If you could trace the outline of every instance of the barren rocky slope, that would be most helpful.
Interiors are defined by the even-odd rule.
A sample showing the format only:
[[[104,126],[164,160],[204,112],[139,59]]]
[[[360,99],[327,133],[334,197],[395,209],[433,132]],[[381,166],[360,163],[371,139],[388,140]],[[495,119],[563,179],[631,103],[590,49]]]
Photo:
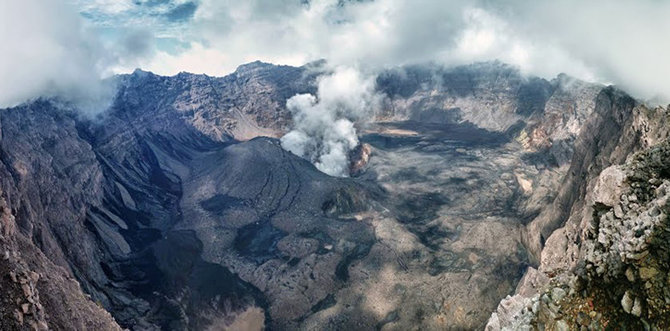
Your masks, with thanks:
[[[486,327],[491,330],[506,329],[512,330],[541,328],[552,329],[597,329],[614,326],[629,329],[667,329],[670,325],[667,318],[670,299],[667,280],[667,263],[670,258],[667,247],[668,220],[667,191],[668,135],[668,110],[660,107],[651,109],[639,104],[620,123],[622,134],[615,143],[610,142],[609,153],[597,157],[599,168],[594,167],[586,173],[578,203],[574,203],[566,212],[567,221],[549,237],[541,254],[542,259],[538,269],[530,269],[517,288],[516,294],[503,300]]]
[[[9,209],[4,199],[0,198],[0,247],[3,253],[0,263],[2,298],[0,302],[0,329],[8,330],[86,329],[121,330],[109,313],[91,300],[89,296],[82,292],[78,283],[67,270],[53,263],[22,234],[17,231],[16,220]]]
[[[291,128],[291,116],[285,107],[286,99],[298,93],[314,93],[316,77],[325,70],[320,62],[297,68],[252,62],[223,78],[186,74],[163,77],[140,71],[114,78],[119,88],[112,107],[95,118],[83,117],[73,108],[56,100],[39,100],[0,112],[0,186],[8,206],[4,208],[8,242],[23,243],[8,251],[26,251],[6,268],[25,273],[35,284],[68,291],[71,309],[87,313],[70,322],[52,317],[68,315],[50,304],[24,315],[22,303],[3,303],[3,315],[21,311],[24,323],[47,323],[51,328],[88,329],[95,321],[103,330],[117,326],[94,302],[108,310],[120,326],[133,329],[201,329],[213,326],[283,329],[401,329],[482,328],[500,300],[513,292],[521,276],[539,274],[530,265],[551,277],[560,273],[545,269],[563,265],[547,256],[549,247],[557,246],[556,232],[575,238],[567,229],[588,206],[584,199],[601,170],[665,136],[650,112],[618,90],[560,76],[550,81],[521,75],[516,69],[495,62],[448,69],[430,65],[393,69],[378,76],[377,89],[384,96],[383,107],[369,123],[360,123],[360,137],[369,156],[351,178],[334,178],[321,173],[308,162],[282,149],[276,138]],[[50,280],[29,273],[63,275]]]

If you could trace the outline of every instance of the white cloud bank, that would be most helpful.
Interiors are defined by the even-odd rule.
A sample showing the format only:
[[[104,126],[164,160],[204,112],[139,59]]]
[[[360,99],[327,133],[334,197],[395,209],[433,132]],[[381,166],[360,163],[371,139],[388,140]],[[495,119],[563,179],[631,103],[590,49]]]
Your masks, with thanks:
[[[95,93],[95,80],[111,71],[124,72],[140,67],[162,74],[171,74],[186,71],[220,76],[230,72],[239,64],[259,59],[268,62],[297,65],[325,57],[331,64],[375,68],[430,61],[451,65],[496,59],[519,66],[524,72],[550,78],[561,72],[585,79],[617,84],[639,97],[670,96],[670,66],[666,63],[670,50],[670,19],[670,2],[653,0],[532,1],[528,0],[495,1],[435,0],[193,0],[197,7],[191,15],[177,21],[164,20],[159,13],[147,13],[145,1],[76,0],[62,1],[17,0],[0,2],[0,41],[4,47],[0,57],[0,107],[14,104],[37,95],[66,93],[83,96]],[[125,56],[121,46],[107,45],[101,48],[97,38],[106,33],[125,34],[124,29],[137,34],[129,38],[115,37],[110,40],[129,41],[150,50],[134,57]],[[156,47],[158,40],[177,40],[178,46],[172,51]],[[186,0],[166,0],[162,6],[168,9],[190,3]],[[81,19],[76,10],[98,15]],[[131,28],[147,29],[146,33],[133,32]],[[79,6],[75,10],[64,2]]]
[[[109,92],[99,81],[105,69],[106,55],[100,49],[95,37],[88,34],[81,25],[79,17],[73,9],[58,1],[21,0],[19,1],[0,1],[0,43],[2,47],[0,53],[0,107],[10,107],[32,98],[43,96],[65,96],[68,101],[76,102],[84,107],[91,107],[105,97]]]
[[[670,28],[670,2],[650,0],[592,1],[487,1],[385,0],[363,1],[317,0],[253,0],[247,1],[201,0],[189,30],[182,34],[193,47],[179,54],[158,53],[155,58],[144,61],[145,67],[160,73],[171,74],[185,70],[220,75],[230,72],[239,64],[259,59],[268,62],[296,65],[323,58],[334,64],[377,68],[429,61],[452,65],[497,59],[520,67],[524,72],[550,78],[562,72],[584,79],[617,84],[643,98],[670,94],[670,66],[665,62],[670,50],[670,39],[666,35]],[[206,58],[207,64],[193,59]]]

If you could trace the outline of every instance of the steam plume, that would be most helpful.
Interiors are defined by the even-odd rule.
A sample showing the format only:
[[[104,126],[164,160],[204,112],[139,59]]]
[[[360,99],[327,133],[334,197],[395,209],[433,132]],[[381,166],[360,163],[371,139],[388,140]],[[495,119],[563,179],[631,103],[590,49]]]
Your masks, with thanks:
[[[332,176],[346,177],[349,173],[349,165],[348,155],[359,143],[354,123],[364,118],[373,111],[379,99],[375,92],[374,78],[365,78],[355,69],[348,67],[338,67],[332,74],[323,76],[319,79],[317,96],[309,94],[299,94],[292,97],[287,101],[287,108],[292,112],[295,124],[294,129],[281,138],[281,143],[284,149],[309,160],[320,170]]]

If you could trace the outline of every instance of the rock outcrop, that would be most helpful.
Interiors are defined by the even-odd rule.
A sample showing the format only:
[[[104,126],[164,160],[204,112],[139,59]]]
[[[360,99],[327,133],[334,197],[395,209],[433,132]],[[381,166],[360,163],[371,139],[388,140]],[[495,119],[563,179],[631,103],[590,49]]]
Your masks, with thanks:
[[[488,330],[535,328],[559,329],[563,327],[596,329],[611,326],[636,329],[666,329],[670,326],[668,318],[670,297],[667,278],[669,256],[668,243],[668,163],[670,151],[667,128],[667,112],[664,108],[649,109],[641,105],[633,109],[613,154],[607,156],[614,164],[626,157],[626,163],[609,166],[596,176],[588,176],[584,185],[583,204],[573,206],[567,223],[552,234],[543,250],[539,271],[533,270],[526,275],[541,274],[545,279],[533,288],[521,283],[517,294],[504,300],[489,321]],[[558,299],[553,296],[557,289],[563,293]]]
[[[91,329],[106,330],[121,330],[110,314],[83,292],[78,282],[64,269],[51,262],[31,240],[23,235],[16,223],[21,221],[16,218],[4,199],[0,196],[0,251],[2,255],[0,259],[0,288],[2,288],[2,296],[0,300],[0,328],[4,330],[50,330],[54,329],[83,330]]]

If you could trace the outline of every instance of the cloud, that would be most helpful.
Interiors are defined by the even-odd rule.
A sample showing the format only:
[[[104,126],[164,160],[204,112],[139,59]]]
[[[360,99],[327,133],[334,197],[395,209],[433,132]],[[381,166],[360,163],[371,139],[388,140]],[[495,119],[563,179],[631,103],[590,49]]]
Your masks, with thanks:
[[[0,55],[0,107],[9,107],[38,96],[59,96],[87,107],[93,107],[107,96],[109,91],[100,81],[101,74],[104,70],[106,55],[101,50],[94,37],[88,35],[80,23],[80,18],[73,9],[58,1],[21,0],[23,1],[0,1],[0,43],[3,47]]]
[[[188,51],[175,55],[165,51],[157,51],[154,57],[137,60],[114,69],[115,72],[127,72],[138,67],[155,73],[167,75],[172,75],[183,71],[200,74],[204,73],[215,76],[221,76],[230,72],[222,70],[228,61],[227,52],[212,48],[207,48],[198,43],[190,43],[188,46]]]
[[[151,42],[153,35],[150,30],[144,29],[132,29],[125,34],[120,46],[124,55],[131,58],[141,58],[151,54],[153,51],[153,46]]]
[[[516,32],[529,40],[536,41],[539,45],[548,44],[590,69],[595,79],[604,82],[617,84],[639,97],[663,96],[667,101],[670,96],[670,67],[667,63],[667,54],[670,54],[670,39],[666,37],[670,28],[670,22],[667,18],[670,13],[670,2],[649,0],[631,1],[632,0],[612,1],[599,0],[589,1],[568,0],[552,2],[535,2],[525,5],[521,1],[517,1],[513,15],[532,19],[517,23]],[[561,63],[566,68],[570,63]]]
[[[187,71],[220,76],[231,72],[242,63],[258,60],[280,64],[299,65],[318,59],[327,59],[331,65],[364,68],[371,72],[390,67],[431,61],[447,65],[455,65],[496,59],[518,66],[524,72],[550,78],[562,72],[584,79],[616,84],[642,98],[670,95],[670,66],[666,65],[666,54],[670,53],[670,39],[665,36],[670,29],[670,2],[650,0],[535,1],[521,0],[503,1],[367,0],[363,1],[319,0],[68,0],[81,13],[80,18],[69,6],[58,1],[21,0],[0,3],[0,40],[3,44],[0,107],[16,103],[41,93],[56,94],[65,91],[78,91],[81,96],[96,78],[112,73],[129,72],[140,66],[164,75]]]
[[[175,7],[171,9],[165,14],[166,18],[172,21],[184,21],[190,19],[194,14],[197,8],[197,4],[193,2],[186,2]]]
[[[665,56],[670,50],[670,40],[665,35],[670,29],[670,20],[665,19],[670,11],[670,3],[652,0],[594,1],[478,1],[393,0],[355,1],[327,0],[251,0],[247,1],[201,0],[188,24],[171,35],[193,46],[176,53],[157,54],[153,67],[158,73],[171,74],[191,68],[159,65],[204,55],[218,64],[209,66],[199,65],[197,69],[209,68],[208,74],[221,75],[233,70],[241,63],[258,60],[282,64],[301,65],[312,60],[327,59],[332,65],[344,65],[378,69],[393,66],[431,61],[449,65],[456,65],[497,59],[520,67],[525,72],[550,79],[562,72],[584,79],[618,84],[643,98],[661,94],[670,95],[670,66],[665,65]]]
[[[76,2],[82,12],[99,11],[108,14],[118,14],[128,10],[132,9],[134,5],[132,0],[81,0]]]
[[[0,108],[15,106],[32,98],[57,96],[65,101],[73,103],[87,113],[101,112],[110,104],[115,88],[102,79],[115,73],[133,70],[139,66],[159,63],[160,55],[169,51],[159,49],[159,39],[156,34],[174,35],[174,27],[156,28],[159,21],[180,21],[182,25],[196,11],[196,3],[185,1],[151,1],[145,4],[129,0],[101,0],[89,1],[79,0],[68,3],[59,1],[22,0],[22,1],[0,1],[0,44],[4,45],[0,57]],[[142,11],[146,7],[151,9]]]
[[[292,112],[295,125],[292,131],[281,138],[282,147],[301,157],[308,159],[321,171],[332,176],[345,177],[349,175],[349,154],[359,143],[354,123],[363,120],[374,111],[379,101],[379,97],[375,92],[374,80],[361,75],[359,71],[349,67],[337,67],[333,73],[323,76],[319,79],[317,96],[309,94],[301,94],[294,96],[287,101],[287,108]]]

